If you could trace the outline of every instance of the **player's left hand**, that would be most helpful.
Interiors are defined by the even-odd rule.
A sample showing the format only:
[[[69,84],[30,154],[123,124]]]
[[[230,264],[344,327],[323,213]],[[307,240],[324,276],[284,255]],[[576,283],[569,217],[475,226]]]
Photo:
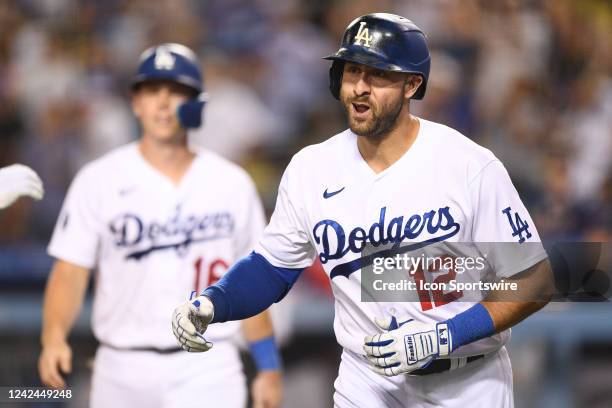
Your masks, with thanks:
[[[274,370],[268,370],[264,371],[260,371],[253,380],[251,390],[253,402],[253,408],[278,408],[281,404],[283,395],[282,376],[280,371]]]
[[[434,323],[426,324],[417,322],[412,319],[398,324],[395,316],[380,319],[376,317],[375,322],[385,333],[365,337],[364,350],[368,359],[373,366],[373,371],[386,376],[393,376],[401,374],[407,374],[427,366],[435,359],[441,356],[446,356],[452,352],[452,340],[446,323]]]
[[[29,196],[39,201],[44,196],[43,184],[36,172],[29,167],[21,164],[15,164],[0,169],[0,209],[8,207],[21,196]]]

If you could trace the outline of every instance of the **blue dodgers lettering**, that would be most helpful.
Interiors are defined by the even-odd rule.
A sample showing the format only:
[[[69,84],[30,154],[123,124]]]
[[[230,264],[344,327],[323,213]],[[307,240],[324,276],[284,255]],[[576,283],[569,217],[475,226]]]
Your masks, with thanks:
[[[128,249],[126,259],[133,259],[138,260],[151,253],[159,250],[174,249],[179,255],[183,255],[191,244],[197,242],[220,239],[230,237],[234,230],[234,218],[230,213],[226,212],[215,213],[198,216],[192,215],[185,217],[181,217],[181,207],[178,205],[173,215],[165,222],[152,221],[148,222],[143,221],[142,217],[132,213],[122,214],[114,218],[109,224],[109,228],[114,237],[114,243],[117,247]]]
[[[348,233],[348,238],[343,226],[336,221],[327,219],[319,222],[313,227],[313,234],[316,244],[320,245],[322,250],[319,254],[319,258],[322,264],[326,264],[329,260],[340,259],[349,252],[360,253],[368,243],[375,247],[392,243],[392,248],[343,264],[334,267],[331,274],[331,278],[339,275],[346,276],[359,269],[372,263],[374,258],[416,249],[430,243],[446,240],[460,232],[460,226],[451,214],[450,208],[448,206],[426,212],[422,216],[418,214],[411,215],[404,223],[405,217],[401,216],[393,218],[386,225],[386,207],[381,208],[378,221],[373,223],[369,228],[356,227]],[[422,234],[425,229],[429,235],[435,235],[423,241],[398,250],[399,245],[406,240],[415,240]]]
[[[323,248],[323,252],[319,254],[320,259],[322,263],[326,263],[330,259],[339,259],[347,253],[349,249],[348,248],[344,249],[345,245],[345,236],[343,227],[335,221],[331,220],[323,220],[316,224],[313,231],[316,243],[321,244]],[[335,253],[331,254],[331,246],[329,240],[329,235],[328,231],[330,227],[333,230],[336,238],[336,249]],[[322,229],[322,235],[319,237],[317,233],[318,229]]]
[[[357,227],[350,232],[349,239],[349,250],[356,253],[361,252],[367,243],[367,237],[364,229]]]
[[[421,233],[425,224],[425,222],[421,223],[421,217],[417,214],[411,216],[408,220],[404,229],[404,236],[408,239],[414,239],[418,237]],[[424,221],[427,213],[422,217]]]
[[[372,224],[369,230],[368,238],[370,243],[375,246],[384,245],[388,243],[388,241],[384,233],[384,222],[386,210],[386,207],[382,207],[380,212],[379,221]],[[378,238],[374,237],[378,232]],[[391,235],[388,230],[387,236]]]

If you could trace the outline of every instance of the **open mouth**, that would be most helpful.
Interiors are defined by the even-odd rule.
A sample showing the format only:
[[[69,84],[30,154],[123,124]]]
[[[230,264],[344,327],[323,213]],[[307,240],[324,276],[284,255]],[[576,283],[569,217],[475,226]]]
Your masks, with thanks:
[[[359,103],[352,103],[354,110],[358,113],[362,114],[368,111],[370,108],[367,104]]]

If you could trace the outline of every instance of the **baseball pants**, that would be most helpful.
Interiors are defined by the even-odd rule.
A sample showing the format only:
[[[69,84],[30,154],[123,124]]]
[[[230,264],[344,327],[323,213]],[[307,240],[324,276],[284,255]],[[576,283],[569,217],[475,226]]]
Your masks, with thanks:
[[[384,377],[372,371],[366,358],[345,349],[343,352],[338,377],[335,382],[334,408],[387,408],[480,407],[513,408],[512,371],[510,361],[506,350],[503,346],[498,352],[491,353],[481,360],[472,362],[464,367],[450,371],[422,376],[411,376],[401,375],[393,377]]]
[[[181,351],[164,354],[151,351],[140,351],[118,350],[103,346],[98,347],[95,359],[90,398],[90,407],[95,408],[130,408],[137,407],[158,408],[201,407],[245,408],[247,399],[246,381],[242,368],[239,353],[235,345],[217,341],[211,350],[205,353],[189,353]]]

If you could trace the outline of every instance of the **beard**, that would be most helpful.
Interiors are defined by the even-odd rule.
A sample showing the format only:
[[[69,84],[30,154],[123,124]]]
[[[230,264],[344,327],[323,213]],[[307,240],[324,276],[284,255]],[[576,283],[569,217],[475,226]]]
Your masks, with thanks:
[[[342,98],[343,107],[346,113],[351,131],[357,135],[373,140],[380,140],[396,127],[398,117],[404,105],[403,91],[396,100],[382,107],[380,107],[367,99],[363,98]],[[370,107],[370,113],[371,117],[364,121],[358,121],[352,115],[352,103],[361,103],[359,102],[368,103]]]

